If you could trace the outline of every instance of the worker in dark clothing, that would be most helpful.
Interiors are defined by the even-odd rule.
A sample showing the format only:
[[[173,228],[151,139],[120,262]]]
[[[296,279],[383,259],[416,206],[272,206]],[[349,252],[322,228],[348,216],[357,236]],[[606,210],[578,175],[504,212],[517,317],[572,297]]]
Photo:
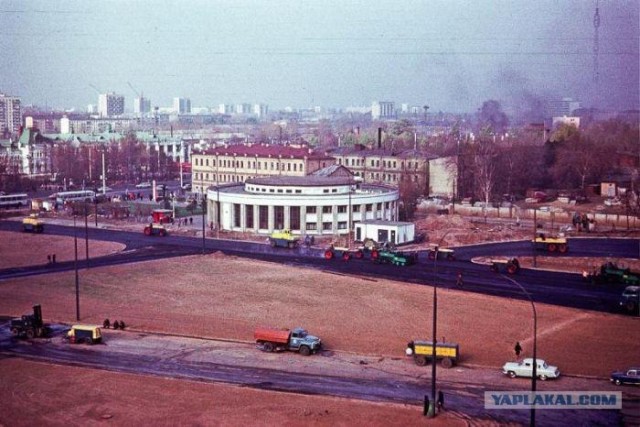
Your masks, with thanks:
[[[457,274],[456,286],[459,287],[463,287],[463,282],[462,273],[460,270]]]
[[[438,411],[444,410],[444,395],[442,391],[438,391],[437,401],[437,405]]]
[[[514,348],[515,354],[517,358],[519,357],[522,351],[522,348],[519,342],[517,342]]]

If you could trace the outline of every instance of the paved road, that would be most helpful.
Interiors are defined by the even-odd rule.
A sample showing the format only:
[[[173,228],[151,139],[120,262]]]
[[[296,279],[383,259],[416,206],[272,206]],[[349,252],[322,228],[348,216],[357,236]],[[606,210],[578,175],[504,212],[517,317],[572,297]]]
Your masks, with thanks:
[[[454,288],[458,272],[462,272],[464,279],[464,291],[526,300],[526,295],[505,276],[491,272],[486,265],[480,265],[469,261],[476,257],[489,257],[499,255],[532,255],[530,241],[520,241],[469,246],[456,249],[456,261],[429,261],[425,251],[419,252],[418,263],[407,267],[375,264],[367,259],[345,262],[341,260],[327,261],[322,257],[322,248],[300,248],[293,250],[282,248],[273,248],[263,243],[193,237],[170,235],[164,238],[143,236],[142,233],[90,227],[89,238],[123,243],[126,247],[123,252],[89,260],[89,267],[112,265],[219,251],[238,256],[259,259],[270,262],[313,268],[344,274],[382,278],[415,284],[436,284],[441,287]],[[625,285],[619,284],[595,285],[584,282],[579,274],[563,273],[524,269],[512,277],[523,286],[535,301],[569,307],[614,313],[619,312],[618,300]],[[570,256],[608,256],[612,258],[638,258],[640,251],[640,239],[575,238],[571,240]],[[54,268],[43,266],[0,270],[0,280],[37,274],[47,274],[53,271],[70,270],[74,268],[73,262],[58,263]],[[73,236],[73,228],[65,225],[47,224],[46,234]],[[19,231],[21,225],[16,221],[0,221],[0,229]],[[88,265],[81,259],[79,267],[84,268]],[[80,239],[85,235],[83,230],[79,232]]]
[[[64,325],[55,325],[56,334],[51,338],[30,341],[16,340],[10,338],[6,324],[0,324],[0,354],[47,361],[53,363],[174,378],[226,383],[261,389],[352,398],[381,402],[390,402],[421,406],[424,395],[430,393],[430,368],[418,367],[405,358],[383,358],[325,351],[318,355],[307,357],[292,353],[262,353],[251,343],[227,342],[126,331],[104,330],[105,345],[72,345],[63,340]],[[529,410],[485,410],[483,398],[486,390],[522,391],[528,389],[530,382],[525,379],[511,380],[494,369],[460,366],[449,370],[438,368],[438,389],[446,391],[446,407],[468,419],[487,419],[499,423],[513,423],[526,424],[529,419]],[[578,425],[618,425],[622,416],[618,411],[590,410],[538,410],[536,417],[539,425],[562,425],[568,416]],[[632,388],[617,388],[604,379],[564,377],[555,381],[539,382],[538,391],[567,390],[624,391],[623,408],[638,402],[640,391]]]

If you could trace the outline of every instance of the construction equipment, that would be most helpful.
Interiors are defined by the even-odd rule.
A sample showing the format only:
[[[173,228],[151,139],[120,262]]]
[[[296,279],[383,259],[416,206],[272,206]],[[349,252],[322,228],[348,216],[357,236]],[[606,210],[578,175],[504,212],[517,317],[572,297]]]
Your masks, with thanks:
[[[99,326],[89,325],[73,325],[67,333],[66,337],[70,343],[85,343],[90,345],[96,343],[100,343],[102,340],[101,330]]]
[[[43,221],[39,218],[37,214],[31,214],[30,216],[23,219],[22,223],[23,231],[27,232],[42,233],[44,230],[44,225]]]
[[[272,247],[277,247],[294,248],[299,245],[300,239],[292,235],[291,230],[286,229],[279,231],[274,231],[269,238],[269,242]]]
[[[433,348],[432,341],[426,341],[416,340],[408,342],[405,352],[408,356],[413,356],[414,362],[419,366],[425,366],[433,357]],[[459,345],[455,343],[442,343],[436,342],[435,355],[437,360],[441,360],[441,366],[448,369],[452,367],[459,360]]]
[[[167,231],[165,227],[161,225],[152,223],[148,224],[150,225],[145,226],[144,230],[144,234],[147,236],[158,235],[162,237],[166,236],[167,235]]]
[[[540,233],[532,242],[534,249],[546,251],[550,253],[558,253],[563,254],[568,252],[568,246],[567,239],[563,237],[546,237],[544,233]]]
[[[337,258],[347,261],[353,258],[358,259],[362,259],[364,256],[364,252],[363,248],[358,248],[336,247],[332,245],[324,251],[324,258],[328,260],[332,259]]]
[[[39,304],[33,306],[33,314],[24,315],[19,318],[11,319],[10,330],[14,337],[25,337],[30,339],[36,337],[47,337],[51,332],[49,325],[43,323],[41,307]]]
[[[509,258],[507,259],[492,259],[491,262],[490,269],[495,272],[505,272],[509,274],[515,274],[520,271],[520,264],[517,258]]]
[[[427,256],[429,260],[444,260],[451,261],[455,260],[455,253],[453,249],[439,248],[437,246],[429,249]]]
[[[260,327],[255,330],[254,335],[256,342],[264,351],[271,352],[278,350],[285,350],[296,351],[303,355],[307,356],[321,350],[322,344],[320,338],[308,334],[305,329],[298,327],[291,330],[287,329],[277,329]]]
[[[384,249],[379,250],[372,250],[371,257],[375,263],[380,264],[385,264],[387,263],[400,266],[406,266],[414,264],[418,261],[418,252],[414,251],[410,252],[402,251],[396,251]]]

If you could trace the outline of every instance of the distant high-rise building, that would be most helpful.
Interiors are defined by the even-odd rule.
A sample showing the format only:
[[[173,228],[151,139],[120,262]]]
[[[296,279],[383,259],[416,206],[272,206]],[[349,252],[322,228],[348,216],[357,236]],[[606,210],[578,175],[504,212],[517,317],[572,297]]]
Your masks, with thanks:
[[[243,103],[241,104],[236,104],[235,106],[235,110],[236,114],[244,115],[245,114],[250,114],[252,109],[251,104]]]
[[[259,117],[265,117],[268,113],[268,105],[258,103],[253,105],[253,114],[254,114]]]
[[[21,111],[21,105],[20,98],[16,97],[8,96],[0,92],[0,133],[9,132],[17,132],[22,124]]]
[[[185,98],[175,97],[173,100],[173,109],[176,113],[181,114],[191,114],[191,102],[189,98]]]
[[[227,104],[219,104],[218,109],[218,113],[221,114],[231,114],[233,110],[231,105]]]
[[[150,113],[151,109],[151,103],[149,99],[141,96],[134,99],[134,113],[138,115],[144,115]]]
[[[394,103],[386,101],[374,101],[372,104],[372,117],[375,121],[375,119],[380,119],[393,118],[395,115],[394,107]]]
[[[99,115],[103,117],[107,117],[116,116],[124,114],[124,96],[116,94],[112,92],[108,94],[99,94],[98,111]]]

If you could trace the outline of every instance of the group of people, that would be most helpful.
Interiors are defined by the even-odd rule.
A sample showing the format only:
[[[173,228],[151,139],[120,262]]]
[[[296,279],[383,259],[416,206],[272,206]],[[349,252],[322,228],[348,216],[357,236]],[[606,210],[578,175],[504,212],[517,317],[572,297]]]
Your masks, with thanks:
[[[595,220],[588,218],[587,214],[575,212],[572,218],[572,223],[574,227],[577,231],[584,231],[586,232],[595,231]]]

